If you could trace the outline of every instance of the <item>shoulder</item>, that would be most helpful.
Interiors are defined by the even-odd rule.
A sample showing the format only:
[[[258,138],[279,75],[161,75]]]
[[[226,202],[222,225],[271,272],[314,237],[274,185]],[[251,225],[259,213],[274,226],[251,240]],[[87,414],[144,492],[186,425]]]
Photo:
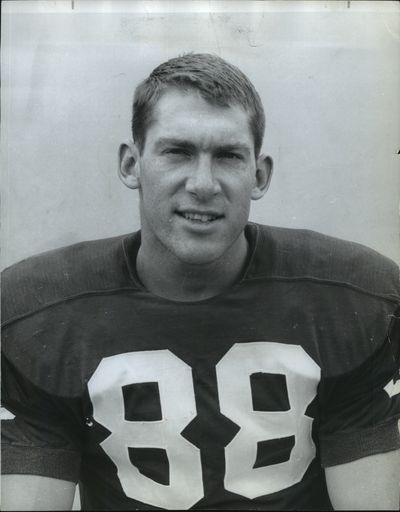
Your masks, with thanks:
[[[129,270],[125,255],[124,241],[133,236],[125,235],[106,239],[83,242],[43,253],[23,260],[5,269],[2,273],[2,323],[6,324],[14,319],[30,314],[49,305],[83,294],[111,290],[128,286],[130,282]]]
[[[289,279],[305,279],[345,286],[349,286],[374,295],[396,301],[400,300],[400,278],[398,265],[393,261],[372,249],[361,244],[340,239],[309,230],[273,227],[257,225],[253,225],[258,238],[250,277],[265,277]]]

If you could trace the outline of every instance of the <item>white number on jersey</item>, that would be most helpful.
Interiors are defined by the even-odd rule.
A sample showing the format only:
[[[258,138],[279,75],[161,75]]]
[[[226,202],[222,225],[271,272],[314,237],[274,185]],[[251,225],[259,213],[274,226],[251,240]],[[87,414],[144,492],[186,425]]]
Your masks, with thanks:
[[[89,392],[93,405],[93,418],[113,433],[101,445],[116,466],[123,490],[128,497],[159,507],[170,509],[188,509],[204,496],[199,449],[178,434],[196,417],[196,410],[191,369],[188,365],[167,350],[124,353],[103,359],[88,383]],[[122,387],[132,383],[158,382],[162,414],[161,421],[125,421],[124,401]],[[168,455],[170,475],[170,485],[163,485],[141,474],[129,459],[128,447],[165,449]]]
[[[242,428],[225,450],[226,464],[225,489],[251,499],[264,495],[280,491],[297,483],[302,479],[315,454],[315,446],[311,437],[312,419],[304,415],[307,407],[315,396],[321,370],[300,346],[268,342],[236,343],[217,365],[217,378],[221,412]],[[290,407],[289,411],[266,412],[253,410],[251,389],[249,376],[258,372],[285,375]],[[287,437],[295,435],[295,443],[288,461],[264,467],[253,468],[257,454],[257,442]]]
[[[394,379],[390,381],[389,382],[384,388],[384,389],[390,398],[394,397],[395,395],[400,394],[400,377],[396,382]]]
[[[128,497],[154,506],[170,509],[188,509],[204,496],[201,462],[199,449],[179,435],[196,416],[196,409],[191,368],[168,350],[158,350],[120,354],[103,359],[88,383],[89,392],[93,405],[93,418],[111,431],[111,435],[100,444],[116,466],[123,490]],[[315,396],[321,370],[300,346],[268,342],[236,343],[216,366],[219,399],[221,412],[239,426],[240,430],[225,450],[226,464],[225,489],[251,499],[285,489],[301,480],[315,454],[315,448],[311,436],[312,419],[304,415],[307,407]],[[286,411],[265,412],[253,410],[250,380],[250,375],[258,372],[276,374],[283,374],[286,379],[290,409]],[[162,417],[159,421],[126,421],[122,387],[127,385],[157,381],[159,388]],[[128,447],[165,449],[169,459],[170,485],[163,485],[143,475],[130,461]],[[295,443],[288,461],[266,467],[254,468],[258,442],[281,438],[294,435]]]

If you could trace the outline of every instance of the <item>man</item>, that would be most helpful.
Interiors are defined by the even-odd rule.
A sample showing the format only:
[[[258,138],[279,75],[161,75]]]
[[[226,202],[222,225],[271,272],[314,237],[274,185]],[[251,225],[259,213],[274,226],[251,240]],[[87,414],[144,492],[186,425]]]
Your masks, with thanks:
[[[23,261],[4,272],[3,367],[5,418],[3,425],[3,508],[70,508],[75,484],[79,482],[83,509],[267,509],[394,508],[398,507],[399,439],[397,424],[400,406],[397,381],[399,368],[399,270],[393,262],[362,246],[311,232],[248,224],[250,202],[265,195],[272,173],[272,159],[260,153],[264,130],[264,114],[258,93],[242,72],[218,57],[204,54],[189,54],[159,65],[135,92],[132,126],[134,142],[120,145],[120,176],[124,184],[140,193],[141,232],[133,235],[75,245]]]

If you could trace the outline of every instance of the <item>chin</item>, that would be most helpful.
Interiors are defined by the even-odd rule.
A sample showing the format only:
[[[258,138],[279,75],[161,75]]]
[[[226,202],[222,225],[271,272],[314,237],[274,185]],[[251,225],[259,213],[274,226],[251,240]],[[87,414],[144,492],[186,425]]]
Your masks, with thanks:
[[[200,266],[206,266],[211,264],[215,262],[223,255],[224,251],[223,249],[218,250],[218,251],[213,248],[208,249],[203,246],[199,251],[199,248],[195,248],[191,250],[180,250],[180,251],[175,248],[173,252],[176,258],[183,263],[187,265]]]

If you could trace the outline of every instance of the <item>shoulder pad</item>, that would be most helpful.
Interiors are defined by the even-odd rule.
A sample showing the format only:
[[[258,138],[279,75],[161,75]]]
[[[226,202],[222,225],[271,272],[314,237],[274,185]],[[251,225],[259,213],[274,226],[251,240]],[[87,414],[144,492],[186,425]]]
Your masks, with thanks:
[[[296,279],[305,279],[329,282],[333,284],[352,286],[368,293],[396,301],[400,300],[400,281],[399,268],[394,261],[367,247],[358,243],[346,241],[309,230],[270,227],[266,226],[259,226],[258,242],[253,261],[252,267],[247,277],[251,278],[262,277]]]
[[[53,304],[70,299],[79,295],[133,286],[125,256],[123,243],[124,235],[113,238],[84,242],[43,253],[23,260],[16,264],[9,267],[2,272],[2,323],[5,324],[17,318],[31,314],[38,310]]]

